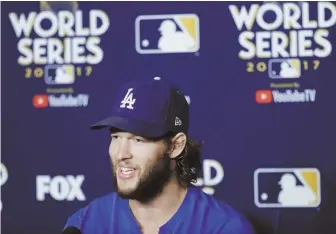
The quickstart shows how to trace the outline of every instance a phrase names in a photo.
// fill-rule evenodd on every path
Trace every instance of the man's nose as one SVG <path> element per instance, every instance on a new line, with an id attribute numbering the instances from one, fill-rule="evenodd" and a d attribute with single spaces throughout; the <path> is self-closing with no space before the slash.
<path id="1" fill-rule="evenodd" d="M 130 148 L 130 143 L 128 139 L 124 139 L 120 140 L 118 149 L 117 154 L 117 159 L 119 160 L 123 160 L 132 158 L 132 156 Z"/>

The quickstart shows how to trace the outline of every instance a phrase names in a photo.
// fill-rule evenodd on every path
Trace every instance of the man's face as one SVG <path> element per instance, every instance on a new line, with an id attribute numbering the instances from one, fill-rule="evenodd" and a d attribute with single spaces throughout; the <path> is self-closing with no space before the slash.
<path id="1" fill-rule="evenodd" d="M 172 172 L 170 169 L 170 159 L 167 155 L 167 145 L 163 140 L 153 141 L 137 136 L 127 132 L 111 132 L 112 140 L 109 148 L 109 152 L 111 159 L 115 185 L 118 195 L 124 198 L 137 200 L 145 202 L 150 200 L 159 194 L 164 186 L 169 180 L 171 178 Z"/>

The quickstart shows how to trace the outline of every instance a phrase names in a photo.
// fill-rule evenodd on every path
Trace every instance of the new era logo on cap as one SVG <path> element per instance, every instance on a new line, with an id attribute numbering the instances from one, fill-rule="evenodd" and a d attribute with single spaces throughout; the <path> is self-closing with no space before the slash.
<path id="1" fill-rule="evenodd" d="M 182 121 L 177 117 L 175 119 L 175 126 L 179 126 L 182 125 Z"/>
<path id="2" fill-rule="evenodd" d="M 271 103 L 273 99 L 271 90 L 257 90 L 256 93 L 256 102 L 260 104 L 266 104 Z"/>

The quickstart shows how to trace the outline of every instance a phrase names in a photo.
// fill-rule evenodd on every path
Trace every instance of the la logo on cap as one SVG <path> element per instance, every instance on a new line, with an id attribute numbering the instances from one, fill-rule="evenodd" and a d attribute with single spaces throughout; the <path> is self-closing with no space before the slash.
<path id="1" fill-rule="evenodd" d="M 133 88 L 129 88 L 124 98 L 121 102 L 120 108 L 123 108 L 134 109 L 133 105 L 135 104 L 136 99 L 133 98 Z"/>

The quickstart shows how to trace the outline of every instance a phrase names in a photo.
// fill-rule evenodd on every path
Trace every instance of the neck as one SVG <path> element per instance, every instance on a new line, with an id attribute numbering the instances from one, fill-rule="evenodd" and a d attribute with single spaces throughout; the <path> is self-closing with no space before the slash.
<path id="1" fill-rule="evenodd" d="M 187 192 L 186 188 L 180 186 L 178 182 L 174 180 L 172 180 L 165 186 L 160 194 L 151 201 L 146 203 L 142 203 L 138 201 L 134 200 L 130 200 L 129 204 L 133 214 L 141 226 L 155 226 L 158 228 L 166 223 L 177 211 L 181 205 L 185 197 Z"/>

